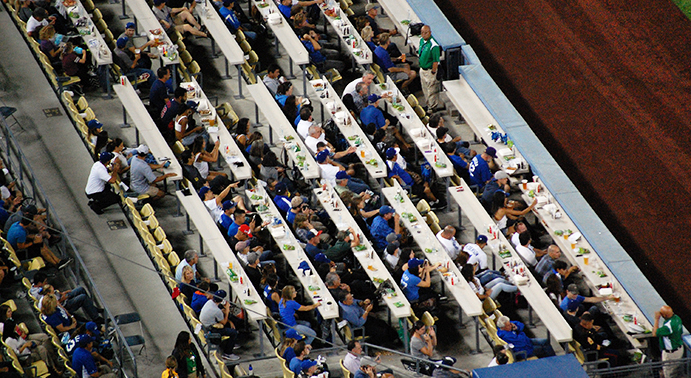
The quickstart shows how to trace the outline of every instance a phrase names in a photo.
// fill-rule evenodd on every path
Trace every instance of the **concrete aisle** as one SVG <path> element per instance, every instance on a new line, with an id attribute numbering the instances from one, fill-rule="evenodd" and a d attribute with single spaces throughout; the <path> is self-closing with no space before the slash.
<path id="1" fill-rule="evenodd" d="M 128 223 L 125 229 L 111 231 L 106 222 L 112 220 L 127 220 L 122 210 L 113 206 L 99 217 L 88 208 L 84 188 L 93 162 L 87 150 L 21 35 L 6 12 L 0 14 L 0 38 L 3 52 L 0 58 L 0 96 L 7 105 L 19 109 L 15 114 L 25 131 L 14 125 L 13 130 L 36 175 L 85 262 L 108 308 L 115 314 L 137 311 L 143 317 L 147 351 L 137 358 L 140 377 L 158 376 L 163 369 L 165 359 L 171 352 L 178 332 L 188 329 L 138 239 Z M 47 118 L 42 110 L 59 107 L 61 116 Z M 125 335 L 139 332 L 138 327 L 130 325 L 123 328 Z M 120 106 L 116 98 L 112 106 Z"/>

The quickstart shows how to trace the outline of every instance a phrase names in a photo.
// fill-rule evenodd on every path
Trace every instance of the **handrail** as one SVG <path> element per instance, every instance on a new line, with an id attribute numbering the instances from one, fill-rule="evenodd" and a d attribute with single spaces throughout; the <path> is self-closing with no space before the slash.
<path id="1" fill-rule="evenodd" d="M 388 352 L 394 354 L 410 359 L 415 360 L 416 364 L 416 374 L 419 374 L 420 363 L 424 363 L 430 365 L 435 365 L 438 369 L 438 367 L 442 366 L 447 369 L 457 372 L 465 374 L 470 377 L 471 373 L 467 370 L 458 368 L 451 366 L 444 365 L 438 362 L 413 356 L 412 354 L 408 354 L 378 345 L 373 344 L 366 342 L 360 341 L 361 346 L 369 346 L 377 349 L 378 350 L 383 350 Z"/>
<path id="2" fill-rule="evenodd" d="M 125 337 L 107 306 L 94 281 L 65 227 L 59 218 L 56 211 L 36 177 L 29 163 L 10 129 L 4 116 L 0 116 L 2 120 L 0 130 L 5 138 L 5 150 L 0 149 L 0 153 L 4 153 L 8 171 L 20 174 L 16 185 L 25 190 L 31 189 L 31 197 L 40 202 L 46 209 L 46 215 L 53 227 L 57 228 L 61 232 L 62 240 L 57 246 L 63 255 L 68 255 L 70 250 L 75 262 L 76 273 L 70 266 L 69 272 L 76 285 L 82 282 L 87 286 L 90 293 L 103 307 L 105 314 L 107 330 L 109 326 L 115 331 L 117 345 L 120 353 L 116 354 L 120 367 L 119 373 L 121 377 L 127 377 L 124 355 L 127 354 L 132 364 L 130 371 L 133 378 L 138 378 L 136 358 L 126 341 Z M 12 158 L 18 159 L 16 163 L 18 169 L 16 172 L 11 168 L 15 165 Z M 30 187 L 24 183 L 25 179 L 29 181 Z"/>

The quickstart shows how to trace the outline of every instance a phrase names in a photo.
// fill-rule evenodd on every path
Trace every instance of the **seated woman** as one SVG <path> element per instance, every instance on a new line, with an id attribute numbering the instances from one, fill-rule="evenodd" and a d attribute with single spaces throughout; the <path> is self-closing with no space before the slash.
<path id="1" fill-rule="evenodd" d="M 297 295 L 295 288 L 291 285 L 287 285 L 282 291 L 282 295 L 279 304 L 279 311 L 282 321 L 285 325 L 294 329 L 305 336 L 305 343 L 311 345 L 312 342 L 317 335 L 315 331 L 311 327 L 309 322 L 296 319 L 295 314 L 296 311 L 304 312 L 313 310 L 322 304 L 318 302 L 307 306 L 299 304 L 295 299 Z"/>
<path id="2" fill-rule="evenodd" d="M 206 140 L 201 136 L 197 136 L 192 144 L 191 149 L 194 156 L 194 162 L 193 164 L 198 170 L 203 179 L 210 181 L 219 176 L 227 177 L 226 173 L 210 170 L 209 164 L 218 161 L 220 139 L 215 142 L 213 150 L 210 152 L 206 152 Z"/>
<path id="3" fill-rule="evenodd" d="M 41 341 L 40 339 L 27 340 L 27 335 L 23 331 L 17 332 L 18 328 L 14 320 L 9 319 L 4 322 L 2 338 L 4 343 L 14 351 L 20 358 L 23 356 L 29 356 L 29 363 L 40 361 L 44 361 L 52 372 L 61 375 L 63 371 L 61 368 L 55 352 L 48 353 L 48 346 L 52 351 L 51 339 L 45 334 Z"/>
<path id="4" fill-rule="evenodd" d="M 296 355 L 293 348 L 298 341 L 303 340 L 304 337 L 299 334 L 296 330 L 292 329 L 287 329 L 284 340 L 279 347 L 279 353 L 286 362 L 287 365 Z"/>
<path id="5" fill-rule="evenodd" d="M 489 297 L 495 300 L 502 292 L 513 293 L 517 291 L 517 287 L 505 279 L 500 277 L 495 278 L 484 286 L 483 286 L 478 278 L 474 275 L 475 271 L 475 266 L 470 264 L 466 264 L 461 268 L 461 273 L 472 289 L 475 292 L 479 299 L 483 300 Z"/>
<path id="6" fill-rule="evenodd" d="M 195 276 L 194 271 L 190 265 L 183 267 L 182 273 L 182 277 L 181 281 L 178 286 L 181 293 L 185 295 L 185 302 L 189 305 L 194 294 L 197 288 L 195 285 Z"/>
<path id="7" fill-rule="evenodd" d="M 279 304 L 281 296 L 281 292 L 278 290 L 278 286 L 279 277 L 274 273 L 269 274 L 265 274 L 262 278 L 262 283 L 264 286 L 263 295 L 265 303 L 270 310 L 272 314 L 279 314 Z"/>
<path id="8" fill-rule="evenodd" d="M 509 202 L 504 192 L 496 192 L 493 196 L 492 204 L 490 213 L 497 225 L 504 235 L 508 235 L 514 233 L 514 225 L 518 219 L 532 210 L 537 205 L 537 199 L 535 199 L 531 205 L 525 209 L 521 211 L 513 209 L 515 201 Z"/>
<path id="9" fill-rule="evenodd" d="M 88 85 L 90 76 L 89 73 L 90 68 L 87 62 L 87 50 L 80 47 L 76 47 L 70 42 L 66 42 L 62 50 L 61 59 L 62 67 L 65 75 L 70 76 L 78 76 L 81 80 L 81 84 Z M 78 50 L 80 54 L 76 54 Z"/>
<path id="10" fill-rule="evenodd" d="M 179 141 L 185 146 L 191 145 L 198 136 L 202 136 L 205 140 L 209 138 L 209 136 L 205 129 L 201 126 L 199 126 L 192 128 L 189 121 L 195 109 L 185 104 L 180 104 L 174 121 L 175 137 Z"/>
<path id="11" fill-rule="evenodd" d="M 42 28 L 39 33 L 40 50 L 49 58 L 50 62 L 54 69 L 61 69 L 61 60 L 60 56 L 64 48 L 55 45 L 55 35 L 56 35 L 54 27 L 51 24 Z"/>
<path id="12" fill-rule="evenodd" d="M 248 118 L 241 118 L 235 126 L 235 131 L 231 135 L 237 143 L 241 151 L 245 151 L 248 146 L 249 148 L 249 140 L 251 135 L 250 130 L 250 123 Z"/>
<path id="13" fill-rule="evenodd" d="M 56 332 L 60 333 L 73 330 L 80 325 L 77 321 L 74 316 L 70 315 L 65 309 L 59 306 L 56 296 L 53 294 L 49 294 L 43 297 L 41 311 L 42 317 L 46 323 L 54 328 Z"/>

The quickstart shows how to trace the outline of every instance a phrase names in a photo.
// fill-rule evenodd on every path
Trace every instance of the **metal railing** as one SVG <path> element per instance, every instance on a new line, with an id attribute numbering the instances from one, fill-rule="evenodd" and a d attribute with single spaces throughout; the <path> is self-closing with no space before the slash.
<path id="1" fill-rule="evenodd" d="M 436 369 L 442 367 L 449 370 L 458 375 L 459 378 L 464 377 L 471 377 L 471 372 L 467 370 L 451 366 L 442 365 L 440 362 L 416 357 L 409 354 L 377 345 L 366 342 L 360 342 L 361 345 L 373 348 L 397 355 L 408 360 L 414 361 L 415 365 L 414 371 L 409 369 L 409 367 L 405 365 L 401 368 L 410 371 L 417 376 L 422 376 L 425 366 L 429 366 L 434 365 Z"/>
<path id="2" fill-rule="evenodd" d="M 677 360 L 650 362 L 639 364 L 608 368 L 596 369 L 595 362 L 586 364 L 586 371 L 589 377 L 626 378 L 630 377 L 641 378 L 657 378 L 662 376 L 662 372 L 665 371 L 665 378 L 672 378 L 691 377 L 691 357 Z"/>
<path id="3" fill-rule="evenodd" d="M 5 143 L 0 143 L 0 153 L 8 169 L 17 179 L 16 185 L 23 193 L 25 197 L 31 197 L 42 207 L 46 209 L 46 222 L 61 234 L 62 240 L 54 246 L 59 250 L 61 256 L 68 256 L 73 258 L 75 262 L 68 268 L 61 270 L 77 285 L 82 285 L 90 292 L 93 299 L 103 307 L 106 326 L 111 332 L 115 357 L 120 367 L 119 372 L 120 377 L 129 377 L 138 378 L 136 357 L 126 342 L 125 337 L 116 323 L 113 315 L 109 310 L 93 279 L 65 227 L 37 179 L 29 163 L 9 127 L 5 117 L 0 116 L 1 121 L 0 130 Z"/>

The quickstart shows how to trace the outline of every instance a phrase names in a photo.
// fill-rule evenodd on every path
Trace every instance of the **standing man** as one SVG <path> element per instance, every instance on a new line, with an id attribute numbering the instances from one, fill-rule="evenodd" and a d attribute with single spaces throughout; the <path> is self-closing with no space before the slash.
<path id="1" fill-rule="evenodd" d="M 91 169 L 85 190 L 86 195 L 89 199 L 88 206 L 97 214 L 103 214 L 103 209 L 119 202 L 119 196 L 111 190 L 110 185 L 105 185 L 116 182 L 121 160 L 116 159 L 113 163 L 113 169 L 109 174 L 107 166 L 114 156 L 111 152 L 102 152 L 99 157 L 99 161 L 94 163 Z"/>
<path id="2" fill-rule="evenodd" d="M 683 328 L 681 319 L 673 311 L 670 306 L 665 305 L 661 307 L 659 311 L 656 311 L 654 315 L 655 319 L 653 327 L 653 336 L 659 337 L 659 343 L 662 354 L 662 362 L 680 359 L 683 357 L 684 351 L 682 337 Z M 680 365 L 663 365 L 664 378 L 670 378 L 678 376 Z M 660 322 L 660 317 L 664 318 L 661 325 Z"/>
<path id="3" fill-rule="evenodd" d="M 432 37 L 429 25 L 424 25 L 421 30 L 421 36 L 420 45 L 418 50 L 420 71 L 420 76 L 422 87 L 427 103 L 428 111 L 435 112 L 446 109 L 439 101 L 439 83 L 436 77 L 441 54 L 441 48 Z"/>

